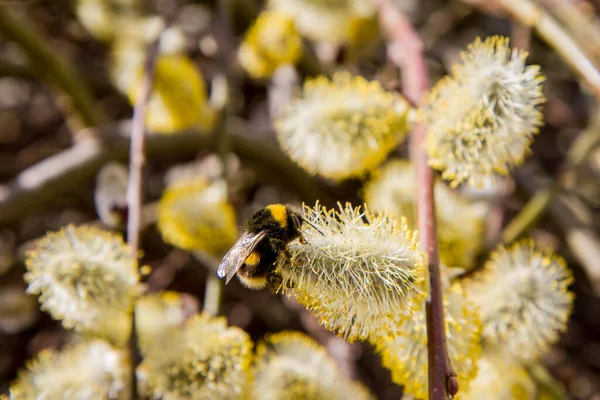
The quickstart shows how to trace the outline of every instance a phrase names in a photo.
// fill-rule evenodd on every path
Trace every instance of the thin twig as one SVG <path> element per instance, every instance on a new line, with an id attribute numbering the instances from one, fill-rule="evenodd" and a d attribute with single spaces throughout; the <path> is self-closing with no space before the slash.
<path id="1" fill-rule="evenodd" d="M 22 17 L 17 20 L 11 16 L 6 7 L 0 6 L 0 31 L 4 32 L 8 38 L 18 43 L 27 55 L 31 68 L 35 69 L 39 75 L 61 88 L 68 96 L 83 125 L 87 127 L 97 126 L 101 122 L 102 118 L 100 111 L 94 104 L 93 97 L 85 84 L 71 68 L 59 58 L 57 53 L 42 35 L 33 29 L 33 24 Z"/>
<path id="2" fill-rule="evenodd" d="M 213 82 L 213 91 L 219 91 L 220 93 L 212 98 L 216 99 L 216 106 L 219 110 L 219 119 L 216 127 L 213 133 L 217 145 L 217 149 L 222 165 L 222 178 L 227 186 L 228 168 L 228 156 L 231 146 L 230 132 L 226 128 L 230 110 L 230 86 L 232 82 L 231 70 L 229 59 L 231 48 L 231 33 L 232 26 L 231 21 L 232 5 L 231 0 L 219 0 L 218 5 L 218 14 L 219 26 L 218 47 L 219 51 L 217 63 L 218 72 L 217 72 Z M 203 310 L 211 315 L 215 316 L 220 313 L 223 297 L 224 288 L 223 281 L 216 274 L 216 267 L 207 276 L 204 300 L 203 305 Z"/>
<path id="3" fill-rule="evenodd" d="M 491 9 L 503 11 L 523 24 L 533 27 L 540 37 L 546 41 L 575 73 L 585 82 L 589 85 L 595 96 L 600 96 L 600 72 L 594 65 L 587 56 L 559 23 L 544 9 L 537 4 L 530 0 L 495 0 L 491 1 L 477 0 L 462 0 L 468 3 L 473 4 L 478 6 L 485 10 Z"/>
<path id="4" fill-rule="evenodd" d="M 448 354 L 444 318 L 443 298 L 437 247 L 434 199 L 434 173 L 428 165 L 426 152 L 423 147 L 427 126 L 421 123 L 415 126 L 411 134 L 411 154 L 416 167 L 417 181 L 417 218 L 421 243 L 425 250 L 429 261 L 430 296 L 426 303 L 426 315 L 428 344 L 429 398 L 433 400 L 447 399 L 449 395 L 454 396 L 458 391 L 458 382 Z M 429 78 L 423 54 L 423 44 L 406 16 L 401 13 L 389 0 L 375 0 L 379 7 L 379 17 L 381 25 L 389 38 L 388 49 L 388 58 L 402 70 L 402 80 L 404 95 L 414 104 L 419 105 L 429 85 Z"/>
<path id="5" fill-rule="evenodd" d="M 133 253 L 133 257 L 137 259 L 139 252 L 140 229 L 142 221 L 143 190 L 142 185 L 142 172 L 144 161 L 144 144 L 146 133 L 145 125 L 147 104 L 151 94 L 157 61 L 160 51 L 161 33 L 148 47 L 144 68 L 143 77 L 139 85 L 133 112 L 131 135 L 129 174 L 127 193 L 128 218 L 127 223 L 127 241 Z M 129 345 L 131 365 L 131 378 L 132 398 L 138 398 L 136 373 L 138 352 L 135 307 L 132 313 Z M 165 30 L 172 23 L 177 7 L 176 0 L 165 5 Z"/>

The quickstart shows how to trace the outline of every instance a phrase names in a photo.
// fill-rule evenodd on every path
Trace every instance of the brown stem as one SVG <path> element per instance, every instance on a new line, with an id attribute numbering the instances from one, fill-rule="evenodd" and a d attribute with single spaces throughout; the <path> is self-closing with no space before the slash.
<path id="1" fill-rule="evenodd" d="M 132 120 L 129 173 L 129 179 L 127 191 L 128 218 L 127 225 L 127 241 L 136 260 L 140 249 L 139 241 L 142 216 L 143 193 L 142 188 L 142 170 L 144 162 L 144 143 L 146 134 L 145 125 L 147 104 L 151 94 L 157 60 L 160 50 L 161 33 L 148 47 L 142 80 L 139 86 L 134 107 Z M 131 365 L 131 390 L 133 399 L 138 398 L 136 374 L 138 349 L 135 310 L 135 306 L 132 313 L 129 345 Z M 165 7 L 166 22 L 165 27 L 169 27 L 174 17 L 177 6 L 177 1 L 171 1 Z"/>
<path id="2" fill-rule="evenodd" d="M 429 262 L 430 296 L 426 303 L 426 315 L 428 344 L 429 400 L 448 399 L 448 395 L 454 396 L 458 391 L 458 381 L 452 367 L 447 348 L 444 318 L 443 297 L 437 248 L 434 197 L 434 173 L 428 165 L 426 152 L 423 147 L 427 127 L 421 122 L 415 126 L 411 134 L 411 151 L 417 174 L 417 218 L 421 244 L 425 249 Z M 402 70 L 402 81 L 404 94 L 414 105 L 419 105 L 429 85 L 429 78 L 423 54 L 423 44 L 406 16 L 401 13 L 389 0 L 376 0 L 379 10 L 380 22 L 389 39 L 387 52 L 388 58 Z"/>

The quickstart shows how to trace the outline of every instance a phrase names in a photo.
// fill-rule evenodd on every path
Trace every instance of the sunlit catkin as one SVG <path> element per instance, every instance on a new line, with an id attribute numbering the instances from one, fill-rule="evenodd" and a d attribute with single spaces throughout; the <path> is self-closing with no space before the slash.
<path id="1" fill-rule="evenodd" d="M 26 254 L 27 272 L 24 277 L 29 284 L 28 293 L 40 295 L 39 299 L 43 309 L 47 310 L 54 318 L 61 320 L 65 327 L 83 330 L 95 328 L 103 324 L 107 314 L 124 317 L 130 313 L 134 302 L 142 291 L 137 268 L 138 264 L 129 247 L 120 236 L 94 227 L 70 225 L 57 232 L 52 232 L 36 242 L 36 248 Z"/>
<path id="2" fill-rule="evenodd" d="M 478 362 L 478 371 L 477 376 L 473 380 L 469 388 L 463 388 L 461 383 L 461 389 L 458 397 L 462 400 L 532 400 L 536 399 L 536 388 L 535 384 L 523 366 L 513 360 L 495 352 L 485 352 Z"/>
<path id="3" fill-rule="evenodd" d="M 306 37 L 316 41 L 342 44 L 347 43 L 357 36 L 359 27 L 364 26 L 364 21 L 373 18 L 375 14 L 374 4 L 368 0 L 269 0 L 269 7 L 292 17 L 298 29 Z"/>
<path id="4" fill-rule="evenodd" d="M 494 36 L 483 41 L 477 39 L 462 55 L 462 63 L 453 66 L 451 75 L 440 80 L 427 96 L 423 110 L 428 126 L 426 145 L 431 166 L 442 172 L 442 177 L 455 185 L 465 182 L 478 186 L 500 174 L 506 175 L 511 167 L 522 163 L 529 150 L 534 135 L 542 124 L 541 104 L 545 101 L 541 84 L 543 80 L 538 66 L 525 66 L 526 52 L 508 48 L 508 39 Z"/>
<path id="5" fill-rule="evenodd" d="M 252 399 L 273 400 L 332 400 L 336 399 L 359 400 L 374 399 L 367 390 L 361 385 L 346 378 L 338 369 L 334 360 L 330 358 L 325 349 L 308 336 L 298 332 L 287 331 L 269 335 L 258 345 L 253 370 Z"/>
<path id="6" fill-rule="evenodd" d="M 383 90 L 379 82 L 374 81 L 370 82 L 359 76 L 352 77 L 349 73 L 339 72 L 334 75 L 332 80 L 322 77 L 307 80 L 300 96 L 283 108 L 275 121 L 275 127 L 280 145 L 291 158 L 309 172 L 336 180 L 340 180 L 363 175 L 381 163 L 392 149 L 406 136 L 408 105 L 401 97 Z"/>
<path id="7" fill-rule="evenodd" d="M 152 346 L 137 371 L 137 375 L 141 394 L 150 398 L 167 400 L 176 399 L 201 400 L 209 399 L 222 400 L 246 399 L 249 388 L 250 366 L 252 359 L 252 343 L 248 335 L 237 327 L 227 327 L 225 318 L 213 318 L 206 314 L 201 314 L 190 318 L 181 329 L 162 342 L 162 346 Z"/>
<path id="8" fill-rule="evenodd" d="M 131 398 L 131 390 L 128 386 L 129 382 L 129 360 L 125 351 L 118 350 L 112 347 L 106 342 L 99 340 L 91 340 L 67 347 L 59 352 L 44 350 L 38 354 L 35 360 L 29 363 L 27 369 L 21 371 L 18 377 L 10 386 L 10 400 L 29 400 L 33 399 L 42 400 L 69 399 L 104 400 L 109 399 L 126 400 Z"/>
<path id="9" fill-rule="evenodd" d="M 465 281 L 465 288 L 480 307 L 483 324 L 483 344 L 485 348 L 498 348 L 509 356 L 525 361 L 535 361 L 556 340 L 560 332 L 564 331 L 573 305 L 573 294 L 566 289 L 573 279 L 562 258 L 556 255 L 550 250 L 537 248 L 531 240 L 524 240 L 507 248 L 501 247 L 492 253 L 482 272 L 470 280 Z"/>
<path id="10" fill-rule="evenodd" d="M 467 268 L 472 266 L 479 251 L 483 244 L 484 219 L 485 211 L 481 205 L 471 203 L 441 182 L 435 182 L 435 195 L 438 241 L 438 249 L 442 262 L 448 266 Z M 378 170 L 371 177 L 364 187 L 363 194 L 366 204 L 374 211 L 386 211 L 397 220 L 406 217 L 408 225 L 411 229 L 416 229 L 416 179 L 415 170 L 409 161 L 401 160 L 395 160 L 389 162 Z"/>
<path id="11" fill-rule="evenodd" d="M 302 40 L 295 27 L 293 19 L 287 15 L 276 11 L 263 11 L 246 33 L 238 54 L 240 64 L 248 73 L 252 77 L 256 79 L 268 78 L 279 67 L 286 64 L 295 64 L 302 54 Z"/>
<path id="12" fill-rule="evenodd" d="M 398 333 L 396 337 L 381 337 L 371 341 L 381 356 L 383 365 L 391 371 L 393 382 L 404 386 L 404 393 L 410 394 L 419 399 L 428 399 L 428 363 L 427 332 L 425 312 L 425 306 L 423 302 L 422 308 L 410 318 L 400 323 L 396 328 Z M 446 337 L 449 355 L 459 380 L 461 391 L 468 389 L 470 383 L 477 373 L 477 364 L 481 354 L 480 336 L 481 332 L 481 323 L 476 304 L 469 299 L 459 285 L 455 284 L 446 286 L 444 294 Z"/>
<path id="13" fill-rule="evenodd" d="M 237 238 L 238 232 L 235 210 L 232 205 L 228 202 L 224 187 L 217 185 L 210 185 L 202 179 L 198 179 L 191 181 L 181 182 L 166 188 L 159 203 L 158 210 L 158 227 L 165 241 L 185 250 L 194 251 L 201 251 L 219 258 L 230 248 Z"/>
<path id="14" fill-rule="evenodd" d="M 415 232 L 409 230 L 403 220 L 399 224 L 386 215 L 375 215 L 365 209 L 347 204 L 344 208 L 339 204 L 339 210 L 328 210 L 317 203 L 314 208 L 304 207 L 304 218 L 317 227 L 319 231 L 307 224 L 303 224 L 302 235 L 307 244 L 296 240 L 288 245 L 290 261 L 280 256 L 276 271 L 283 279 L 282 288 L 295 296 L 298 301 L 313 312 L 326 328 L 350 340 L 363 339 L 373 336 L 391 334 L 396 324 L 393 317 L 407 317 L 420 307 L 424 295 L 425 256 L 418 246 Z"/>

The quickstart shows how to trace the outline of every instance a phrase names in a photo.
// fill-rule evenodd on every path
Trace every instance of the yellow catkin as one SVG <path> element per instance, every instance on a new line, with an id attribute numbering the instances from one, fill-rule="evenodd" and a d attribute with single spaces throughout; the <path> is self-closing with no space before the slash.
<path id="1" fill-rule="evenodd" d="M 410 317 L 415 310 L 420 309 L 421 302 L 425 295 L 425 256 L 419 248 L 415 232 L 409 230 L 404 222 L 398 223 L 386 215 L 374 215 L 369 210 L 347 205 L 336 210 L 328 210 L 317 203 L 314 208 L 304 206 L 304 218 L 317 227 L 318 231 L 308 224 L 303 225 L 302 233 L 306 243 L 295 241 L 287 245 L 291 258 L 289 262 L 283 256 L 278 260 L 276 272 L 283 278 L 282 289 L 294 295 L 298 301 L 313 312 L 319 319 L 323 326 L 351 341 L 395 332 L 396 317 Z"/>
<path id="2" fill-rule="evenodd" d="M 379 82 L 370 82 L 361 77 L 352 77 L 348 72 L 338 72 L 330 79 L 323 77 L 307 80 L 299 97 L 283 108 L 275 121 L 278 141 L 286 153 L 296 162 L 310 173 L 337 180 L 363 176 L 382 162 L 390 151 L 406 136 L 408 130 L 407 115 L 410 109 L 406 101 L 397 95 L 384 91 Z"/>
<path id="3" fill-rule="evenodd" d="M 264 11 L 258 17 L 254 23 L 246 33 L 238 54 L 240 64 L 248 73 L 252 77 L 256 79 L 268 78 L 279 67 L 287 64 L 294 65 L 302 55 L 302 39 L 296 31 L 293 19 L 286 15 L 275 11 Z"/>
<path id="4" fill-rule="evenodd" d="M 573 280 L 572 276 L 563 259 L 547 249 L 540 249 L 531 239 L 525 239 L 506 248 L 500 247 L 493 252 L 481 273 L 465 281 L 465 288 L 479 306 L 483 323 L 482 340 L 485 348 L 497 348 L 507 356 L 519 359 L 525 362 L 532 362 L 539 358 L 558 337 L 559 333 L 565 330 L 567 321 L 572 309 L 574 296 L 568 289 Z"/>
<path id="5" fill-rule="evenodd" d="M 495 36 L 482 41 L 478 38 L 461 56 L 462 62 L 454 66 L 451 75 L 440 80 L 426 97 L 422 111 L 429 128 L 425 144 L 428 152 L 430 165 L 441 172 L 443 178 L 449 180 L 453 186 L 465 182 L 472 185 L 481 186 L 494 180 L 497 174 L 506 175 L 512 166 L 521 164 L 530 151 L 530 145 L 542 122 L 541 104 L 545 101 L 541 84 L 544 79 L 538 66 L 525 66 L 526 51 L 510 50 L 507 38 Z"/>

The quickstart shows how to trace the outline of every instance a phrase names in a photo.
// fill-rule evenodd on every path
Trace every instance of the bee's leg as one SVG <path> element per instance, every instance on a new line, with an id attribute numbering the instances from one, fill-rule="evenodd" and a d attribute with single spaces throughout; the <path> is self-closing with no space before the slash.
<path id="1" fill-rule="evenodd" d="M 283 283 L 283 279 L 280 275 L 275 272 L 272 272 L 267 275 L 267 279 L 269 291 L 273 294 L 277 294 L 279 290 L 280 290 Z"/>

